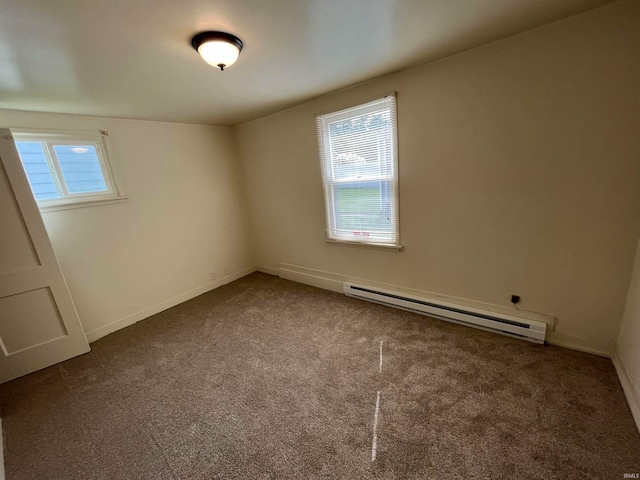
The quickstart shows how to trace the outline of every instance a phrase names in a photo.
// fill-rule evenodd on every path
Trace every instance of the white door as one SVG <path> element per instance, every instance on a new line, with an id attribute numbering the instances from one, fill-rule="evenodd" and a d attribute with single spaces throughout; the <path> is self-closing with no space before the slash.
<path id="1" fill-rule="evenodd" d="M 9 130 L 0 128 L 0 369 L 0 383 L 10 380 L 87 352 L 90 348 L 85 335 L 29 185 Z"/>

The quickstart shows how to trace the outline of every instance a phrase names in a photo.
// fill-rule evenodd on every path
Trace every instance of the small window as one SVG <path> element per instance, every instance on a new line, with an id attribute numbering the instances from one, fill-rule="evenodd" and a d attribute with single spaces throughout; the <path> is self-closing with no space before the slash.
<path id="1" fill-rule="evenodd" d="M 398 221 L 398 195 L 395 96 L 391 95 L 366 104 L 316 117 L 325 203 L 327 239 L 331 241 L 390 246 L 399 246 Z"/>
<path id="2" fill-rule="evenodd" d="M 48 207 L 110 200 L 120 198 L 113 177 L 108 160 L 104 137 L 102 134 L 82 133 L 34 133 L 13 131 L 16 147 L 34 196 L 40 207 Z"/>

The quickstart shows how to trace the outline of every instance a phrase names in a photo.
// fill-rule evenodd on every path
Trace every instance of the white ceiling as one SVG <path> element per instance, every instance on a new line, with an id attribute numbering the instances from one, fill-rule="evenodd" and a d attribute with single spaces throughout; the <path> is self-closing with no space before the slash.
<path id="1" fill-rule="evenodd" d="M 450 55 L 611 2 L 601 0 L 0 0 L 0 108 L 219 125 L 236 125 L 294 105 L 314 97 L 386 74 Z M 202 30 L 222 30 L 239 36 L 246 44 L 237 64 L 222 72 L 206 64 L 191 47 L 190 38 Z"/>

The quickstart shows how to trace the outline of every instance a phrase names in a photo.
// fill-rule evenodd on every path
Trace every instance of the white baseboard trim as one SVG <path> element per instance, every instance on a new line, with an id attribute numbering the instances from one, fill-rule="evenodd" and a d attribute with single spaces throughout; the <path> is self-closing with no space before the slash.
<path id="1" fill-rule="evenodd" d="M 265 266 L 256 266 L 256 271 L 275 276 L 280 276 L 279 274 L 279 270 L 276 268 L 269 267 Z"/>
<path id="2" fill-rule="evenodd" d="M 252 266 L 203 285 L 140 311 L 104 326 L 86 333 L 88 342 L 93 342 L 109 334 L 138 322 L 139 321 L 161 312 L 188 300 L 236 280 L 252 273 L 257 269 Z"/>
<path id="3" fill-rule="evenodd" d="M 343 293 L 343 282 L 349 281 L 418 296 L 453 303 L 470 307 L 483 309 L 499 313 L 519 315 L 530 320 L 545 322 L 549 327 L 547 331 L 547 342 L 554 345 L 610 358 L 612 353 L 612 346 L 594 343 L 584 339 L 567 335 L 553 330 L 556 320 L 554 316 L 540 313 L 518 310 L 508 307 L 463 299 L 410 288 L 342 275 L 320 270 L 308 268 L 290 264 L 280 263 L 279 267 L 280 277 L 286 279 L 336 292 Z"/>
<path id="4" fill-rule="evenodd" d="M 570 336 L 559 332 L 547 331 L 546 342 L 553 345 L 562 347 L 582 352 L 596 355 L 608 358 L 612 358 L 613 350 L 613 346 L 609 345 L 599 344 L 577 337 Z"/>
<path id="5" fill-rule="evenodd" d="M 279 277 L 289 280 L 340 293 L 343 293 L 343 284 L 347 277 L 329 272 L 301 267 L 288 264 L 280 263 L 279 273 Z"/>
<path id="6" fill-rule="evenodd" d="M 612 360 L 614 365 L 624 393 L 630 408 L 633 417 L 639 432 L 640 432 L 640 390 L 629 374 L 622 358 L 616 350 L 612 358 Z"/>
<path id="7" fill-rule="evenodd" d="M 460 305 L 511 315 L 517 315 L 527 319 L 546 323 L 552 329 L 556 320 L 554 316 L 542 313 L 513 309 L 515 308 L 475 301 L 406 287 L 349 276 L 284 263 L 280 263 L 280 277 L 294 281 L 341 293 L 343 293 L 343 282 L 348 281 L 363 284 L 407 294 Z"/>

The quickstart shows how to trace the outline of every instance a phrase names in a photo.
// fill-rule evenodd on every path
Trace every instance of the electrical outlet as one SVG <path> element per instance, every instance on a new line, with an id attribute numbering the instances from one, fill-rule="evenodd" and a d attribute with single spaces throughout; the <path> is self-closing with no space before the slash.
<path id="1" fill-rule="evenodd" d="M 211 270 L 210 275 L 211 280 L 215 280 L 216 278 L 216 272 Z"/>

